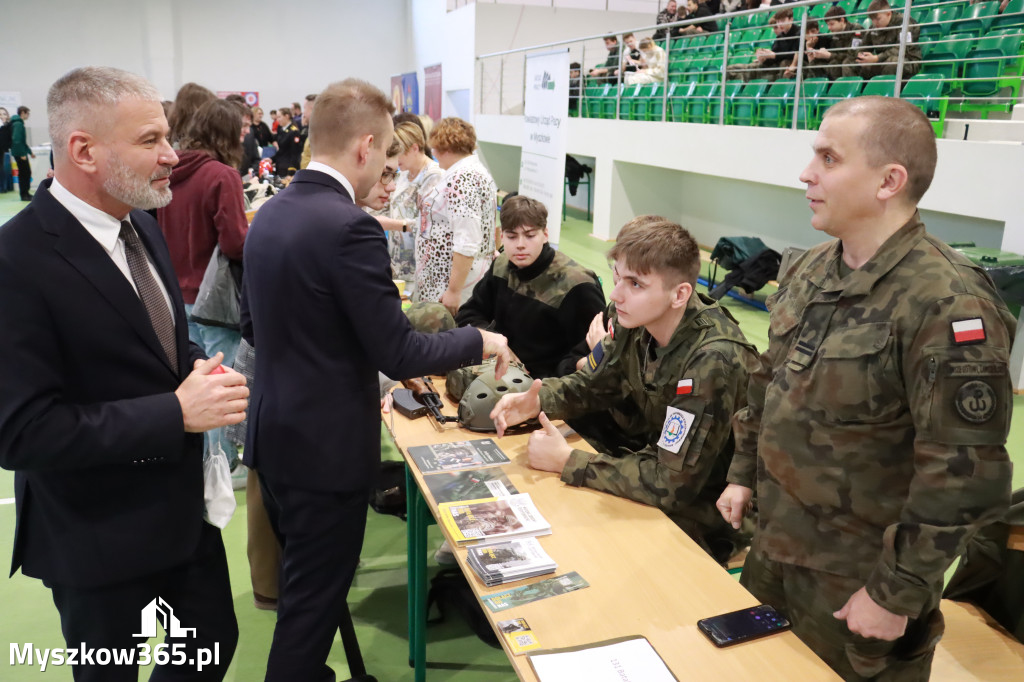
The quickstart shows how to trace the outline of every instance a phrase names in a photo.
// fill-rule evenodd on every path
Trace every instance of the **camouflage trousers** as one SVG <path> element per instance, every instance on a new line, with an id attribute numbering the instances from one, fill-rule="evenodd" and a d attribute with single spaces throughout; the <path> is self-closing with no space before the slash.
<path id="1" fill-rule="evenodd" d="M 863 580 L 830 574 L 794 565 L 772 561 L 753 549 L 746 559 L 740 583 L 762 602 L 773 606 L 790 620 L 796 635 L 846 681 L 876 680 L 882 682 L 927 682 L 936 645 L 944 629 L 944 621 L 938 606 L 939 595 L 924 611 L 925 617 L 909 620 L 905 636 L 891 642 L 863 637 L 850 632 L 844 621 L 835 618 L 832 614 L 843 606 L 851 595 L 863 586 Z"/>

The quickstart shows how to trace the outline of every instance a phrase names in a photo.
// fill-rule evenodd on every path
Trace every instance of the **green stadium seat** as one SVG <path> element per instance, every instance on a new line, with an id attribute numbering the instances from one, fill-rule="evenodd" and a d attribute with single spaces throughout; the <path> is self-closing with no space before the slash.
<path id="1" fill-rule="evenodd" d="M 621 120 L 644 120 L 637 118 L 638 114 L 637 107 L 638 101 L 642 96 L 646 86 L 642 84 L 624 85 L 621 101 L 619 107 L 619 113 L 618 118 Z"/>
<path id="2" fill-rule="evenodd" d="M 794 79 L 780 79 L 772 83 L 765 94 L 761 98 L 755 121 L 756 125 L 764 127 L 787 127 L 791 118 L 791 109 L 796 83 Z"/>
<path id="3" fill-rule="evenodd" d="M 736 98 L 744 84 L 742 80 L 732 80 L 726 82 L 724 98 L 725 102 L 725 117 L 720 116 L 722 98 L 717 90 L 709 103 L 707 118 L 709 123 L 719 124 L 720 117 L 726 122 Z"/>
<path id="4" fill-rule="evenodd" d="M 586 88 L 584 98 L 584 108 L 585 116 L 591 118 L 601 118 L 602 110 L 602 99 L 606 97 L 610 88 L 610 84 L 602 85 L 591 85 Z"/>
<path id="5" fill-rule="evenodd" d="M 900 96 L 921 109 L 929 119 L 937 137 L 942 138 L 949 103 L 948 88 L 943 80 L 935 78 L 926 74 L 918 74 L 907 81 Z"/>
<path id="6" fill-rule="evenodd" d="M 763 11 L 755 14 L 749 15 L 748 24 L 749 27 L 762 26 L 767 26 L 769 20 L 772 12 L 767 11 Z"/>
<path id="7" fill-rule="evenodd" d="M 872 78 L 866 82 L 860 94 L 863 96 L 886 96 L 890 97 L 894 96 L 895 75 L 879 75 Z"/>
<path id="8" fill-rule="evenodd" d="M 964 64 L 964 60 L 975 42 L 972 36 L 964 34 L 951 34 L 948 39 L 922 44 L 922 53 L 924 61 L 919 73 L 941 78 L 947 81 L 950 89 L 958 88 Z"/>
<path id="9" fill-rule="evenodd" d="M 729 27 L 732 32 L 744 29 L 748 26 L 748 15 L 742 15 L 740 16 L 732 17 L 729 22 Z"/>
<path id="10" fill-rule="evenodd" d="M 995 17 L 999 15 L 999 1 L 991 1 L 969 5 L 958 21 L 954 22 L 951 32 L 964 33 L 980 36 L 988 32 Z"/>
<path id="11" fill-rule="evenodd" d="M 819 98 L 819 122 L 828 108 L 839 101 L 860 95 L 864 82 L 863 78 L 856 76 L 844 76 L 835 80 L 829 88 L 826 94 Z"/>
<path id="12" fill-rule="evenodd" d="M 827 11 L 831 6 L 829 2 L 825 2 L 813 6 L 809 13 L 809 17 L 813 18 L 822 19 Z M 823 25 L 822 28 L 827 31 L 827 27 Z"/>
<path id="13" fill-rule="evenodd" d="M 962 89 L 964 96 L 970 98 L 989 98 L 988 101 L 965 101 L 960 106 L 960 111 L 981 111 L 986 117 L 990 111 L 1012 111 L 1012 107 L 1020 92 L 1021 79 L 1024 74 L 1024 59 L 1021 55 L 1022 35 L 1019 29 L 1006 29 L 992 32 L 978 39 L 968 55 L 968 60 L 964 66 Z"/>
<path id="14" fill-rule="evenodd" d="M 957 3 L 943 3 L 939 6 L 931 7 L 920 22 L 921 26 L 918 40 L 922 43 L 942 39 L 951 33 L 952 23 L 960 17 L 961 5 Z"/>
<path id="15" fill-rule="evenodd" d="M 686 64 L 682 72 L 684 76 L 684 82 L 693 81 L 700 81 L 704 69 L 711 60 L 709 57 L 699 57 L 692 60 Z"/>
<path id="16" fill-rule="evenodd" d="M 841 7 L 848 16 L 856 12 L 857 10 L 858 0 L 840 0 L 837 4 L 837 6 Z"/>
<path id="17" fill-rule="evenodd" d="M 675 122 L 686 122 L 685 104 L 693 89 L 697 85 L 694 83 L 672 83 L 669 87 L 667 103 L 669 108 L 668 115 L 668 120 Z"/>
<path id="18" fill-rule="evenodd" d="M 726 123 L 732 125 L 741 125 L 748 126 L 753 125 L 756 119 L 760 100 L 768 88 L 769 81 L 762 79 L 755 79 L 747 82 L 733 100 L 731 113 L 727 111 Z"/>
<path id="19" fill-rule="evenodd" d="M 663 108 L 662 84 L 658 83 L 644 85 L 641 94 L 634 100 L 633 111 L 633 120 L 650 121 L 661 121 Z"/>
<path id="20" fill-rule="evenodd" d="M 819 108 L 821 99 L 826 93 L 831 82 L 828 78 L 821 77 L 803 79 L 801 88 L 802 92 L 797 105 L 797 124 L 799 129 L 816 129 L 820 123 Z"/>
<path id="21" fill-rule="evenodd" d="M 713 84 L 702 83 L 694 85 L 685 100 L 685 112 L 684 117 L 687 122 L 696 123 L 708 123 L 709 105 L 710 99 L 717 95 L 719 85 L 716 83 Z"/>
<path id="22" fill-rule="evenodd" d="M 702 68 L 700 76 L 700 82 L 719 82 L 722 80 L 721 69 L 723 60 L 720 58 L 711 58 L 703 68 Z"/>
<path id="23" fill-rule="evenodd" d="M 1010 0 L 1002 14 L 994 18 L 990 30 L 998 30 L 1002 29 L 1024 27 L 1024 0 Z"/>
<path id="24" fill-rule="evenodd" d="M 601 116 L 602 119 L 616 119 L 616 97 L 622 90 L 624 86 L 620 85 L 616 86 L 609 84 L 609 88 L 605 96 L 601 101 L 602 105 Z"/>
<path id="25" fill-rule="evenodd" d="M 699 51 L 702 56 L 709 56 L 713 57 L 722 53 L 722 43 L 724 36 L 722 32 L 718 32 L 707 36 L 703 44 L 700 46 Z"/>

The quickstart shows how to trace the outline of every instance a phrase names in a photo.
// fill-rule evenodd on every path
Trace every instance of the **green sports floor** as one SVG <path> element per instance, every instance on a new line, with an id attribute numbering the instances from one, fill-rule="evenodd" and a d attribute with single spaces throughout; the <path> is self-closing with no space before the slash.
<path id="1" fill-rule="evenodd" d="M 370 511 L 361 565 L 350 595 L 351 609 L 368 671 L 382 682 L 405 682 L 414 678 L 407 664 L 406 615 L 406 551 L 404 522 L 394 517 L 378 515 Z M 36 668 L 9 665 L 9 645 L 30 643 L 39 648 L 63 647 L 58 617 L 47 589 L 38 581 L 17 575 L 0 583 L 0 681 L 13 682 L 36 680 L 64 681 L 73 679 L 69 667 L 50 668 L 43 674 Z M 274 613 L 253 608 L 246 556 L 245 499 L 239 491 L 237 513 L 224 532 L 240 633 L 238 648 L 226 679 L 242 682 L 261 681 L 274 625 Z M 428 679 L 434 682 L 499 682 L 516 679 L 502 651 L 481 643 L 461 622 L 451 620 L 428 628 Z M 570 217 L 563 225 L 560 249 L 601 276 L 608 294 L 611 276 L 604 254 L 609 245 L 590 236 L 590 223 Z M 0 470 L 0 565 L 6 566 L 14 532 L 13 474 Z M 736 316 L 749 339 L 762 349 L 767 343 L 767 313 L 728 297 L 724 302 Z M 1015 461 L 1014 489 L 1024 486 L 1024 420 L 1017 419 L 1010 433 L 1010 452 Z M 0 194 L 0 225 L 23 207 L 16 193 Z M 342 680 L 349 674 L 339 639 L 329 660 Z M 392 443 L 382 434 L 384 458 L 399 458 Z M 430 548 L 440 543 L 440 534 L 436 526 L 431 528 Z M 1024 396 L 1015 397 L 1017 414 L 1024 414 Z"/>

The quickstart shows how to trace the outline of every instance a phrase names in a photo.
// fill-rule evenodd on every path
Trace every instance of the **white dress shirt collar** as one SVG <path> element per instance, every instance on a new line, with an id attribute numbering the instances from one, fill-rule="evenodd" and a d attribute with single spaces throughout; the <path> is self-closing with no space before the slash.
<path id="1" fill-rule="evenodd" d="M 65 207 L 99 243 L 109 255 L 113 254 L 119 240 L 121 220 L 130 220 L 127 214 L 122 218 L 117 218 L 91 205 L 72 193 L 54 178 L 49 190 L 52 197 Z"/>
<path id="2" fill-rule="evenodd" d="M 307 170 L 312 170 L 322 172 L 330 176 L 340 182 L 354 202 L 357 198 L 352 184 L 342 173 L 326 164 L 312 160 L 307 167 Z"/>

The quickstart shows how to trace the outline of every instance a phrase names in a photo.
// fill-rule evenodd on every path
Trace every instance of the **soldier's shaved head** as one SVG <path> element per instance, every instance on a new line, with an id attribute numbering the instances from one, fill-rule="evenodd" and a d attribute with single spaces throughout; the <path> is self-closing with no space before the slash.
<path id="1" fill-rule="evenodd" d="M 879 167 L 889 164 L 897 164 L 905 168 L 908 176 L 906 197 L 909 202 L 916 205 L 929 187 L 933 178 L 937 160 L 937 151 L 934 132 L 929 121 L 922 111 L 908 102 L 890 97 L 874 96 L 864 96 L 841 101 L 828 109 L 824 119 L 848 116 L 859 116 L 868 119 L 861 136 L 861 144 L 871 166 Z"/>

